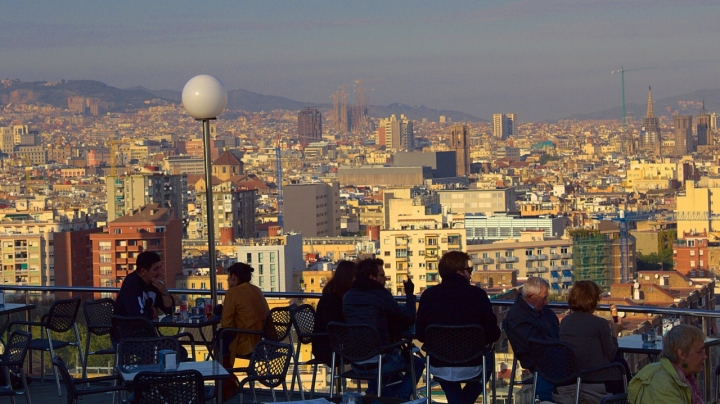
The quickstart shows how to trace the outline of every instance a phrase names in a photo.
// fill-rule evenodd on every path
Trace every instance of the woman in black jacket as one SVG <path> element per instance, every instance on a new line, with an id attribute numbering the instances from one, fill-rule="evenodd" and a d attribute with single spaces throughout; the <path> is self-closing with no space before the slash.
<path id="1" fill-rule="evenodd" d="M 343 311 L 343 296 L 350 289 L 355 278 L 356 265 L 353 262 L 344 260 L 339 262 L 333 276 L 324 287 L 322 296 L 319 300 L 317 307 L 314 328 L 314 333 L 322 333 L 327 332 L 327 324 L 333 321 L 340 322 L 344 322 Z M 324 337 L 314 337 L 312 344 L 312 352 L 315 358 L 320 360 L 328 366 L 331 366 L 332 354 L 328 338 Z"/>

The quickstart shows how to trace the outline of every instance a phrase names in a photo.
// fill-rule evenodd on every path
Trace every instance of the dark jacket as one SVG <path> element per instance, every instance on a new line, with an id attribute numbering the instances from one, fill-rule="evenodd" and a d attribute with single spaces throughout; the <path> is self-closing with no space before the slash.
<path id="1" fill-rule="evenodd" d="M 116 315 L 132 317 L 137 316 L 142 316 L 152 320 L 153 318 L 153 308 L 155 307 L 161 310 L 166 314 L 172 314 L 172 306 L 165 307 L 163 301 L 162 296 L 158 289 L 154 286 L 146 283 L 136 272 L 132 272 L 124 280 L 115 302 L 114 313 Z"/>
<path id="2" fill-rule="evenodd" d="M 425 331 L 428 326 L 433 324 L 448 325 L 462 325 L 477 324 L 483 327 L 485 333 L 486 343 L 490 344 L 498 340 L 500 333 L 497 320 L 486 292 L 481 288 L 471 285 L 466 278 L 456 273 L 443 279 L 442 283 L 425 290 L 421 296 L 416 325 L 416 337 L 420 342 L 425 342 Z M 436 367 L 459 366 L 482 366 L 482 356 L 473 361 L 463 364 L 451 365 L 431 358 L 431 365 Z"/>
<path id="3" fill-rule="evenodd" d="M 343 309 L 343 297 L 339 294 L 327 292 L 323 292 L 322 296 L 318 302 L 313 331 L 316 333 L 322 333 L 327 332 L 327 324 L 330 322 L 344 322 Z M 312 352 L 315 358 L 320 360 L 327 365 L 331 367 L 332 356 L 332 352 L 329 341 L 328 336 L 318 336 L 312 338 Z"/>
<path id="4" fill-rule="evenodd" d="M 593 368 L 613 362 L 617 352 L 617 339 L 613 337 L 608 321 L 591 313 L 581 312 L 574 312 L 564 317 L 560 327 L 560 340 L 567 343 L 572 347 L 582 369 Z M 596 372 L 582 379 L 590 381 L 605 381 L 619 378 L 616 370 L 606 370 L 600 372 Z"/>
<path id="5" fill-rule="evenodd" d="M 503 328 L 507 335 L 512 348 L 513 352 L 520 362 L 523 368 L 527 369 L 534 373 L 535 365 L 530 357 L 529 342 L 530 337 L 543 340 L 559 340 L 559 322 L 557 316 L 547 305 L 539 312 L 532 307 L 519 295 L 514 303 L 509 310 L 503 323 Z"/>
<path id="6" fill-rule="evenodd" d="M 416 299 L 414 295 L 408 295 L 405 307 L 400 306 L 387 289 L 381 284 L 369 278 L 358 278 L 353 282 L 353 286 L 345 295 L 343 299 L 343 314 L 347 324 L 367 324 L 376 328 L 380 336 L 381 344 L 385 345 L 390 344 L 392 340 L 398 337 L 390 330 L 405 330 L 414 324 L 416 311 Z"/>

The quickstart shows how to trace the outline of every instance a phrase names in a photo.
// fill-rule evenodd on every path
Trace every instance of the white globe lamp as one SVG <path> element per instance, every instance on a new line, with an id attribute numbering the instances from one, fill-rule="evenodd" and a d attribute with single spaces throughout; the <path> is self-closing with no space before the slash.
<path id="1" fill-rule="evenodd" d="M 182 92 L 182 102 L 185 109 L 191 116 L 198 120 L 211 119 L 215 118 L 224 110 L 227 103 L 227 92 L 221 81 L 211 75 L 201 74 L 190 79 L 185 85 Z"/>

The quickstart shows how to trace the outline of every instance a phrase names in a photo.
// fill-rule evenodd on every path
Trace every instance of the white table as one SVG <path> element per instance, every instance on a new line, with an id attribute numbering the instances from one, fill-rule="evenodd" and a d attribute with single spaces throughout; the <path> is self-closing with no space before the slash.
<path id="1" fill-rule="evenodd" d="M 200 372 L 204 380 L 218 380 L 228 378 L 230 377 L 230 373 L 217 361 L 201 361 L 199 362 L 180 362 L 176 370 L 177 371 L 189 370 L 191 369 Z M 132 382 L 137 374 L 142 371 L 166 372 L 162 370 L 159 365 L 142 365 L 137 367 L 130 371 L 123 371 L 123 369 L 119 369 L 119 373 L 125 382 Z"/>

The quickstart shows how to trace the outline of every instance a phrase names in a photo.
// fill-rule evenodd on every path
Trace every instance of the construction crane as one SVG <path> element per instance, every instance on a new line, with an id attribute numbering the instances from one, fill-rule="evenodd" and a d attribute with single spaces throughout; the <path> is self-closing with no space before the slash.
<path id="1" fill-rule="evenodd" d="M 276 178 L 278 190 L 277 199 L 278 224 L 282 230 L 283 228 L 283 192 L 282 165 L 280 145 L 280 134 L 278 133 L 275 151 L 276 157 Z"/>
<path id="2" fill-rule="evenodd" d="M 622 81 L 623 99 L 623 118 L 622 122 L 623 128 L 623 132 L 627 132 L 627 119 L 625 107 L 625 72 L 634 72 L 639 70 L 656 69 L 657 66 L 644 67 L 640 67 L 633 69 L 626 69 L 622 66 L 620 66 L 620 69 L 611 71 L 610 74 L 620 73 L 620 80 Z"/>

